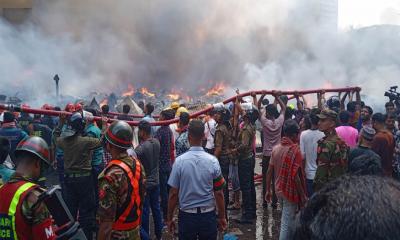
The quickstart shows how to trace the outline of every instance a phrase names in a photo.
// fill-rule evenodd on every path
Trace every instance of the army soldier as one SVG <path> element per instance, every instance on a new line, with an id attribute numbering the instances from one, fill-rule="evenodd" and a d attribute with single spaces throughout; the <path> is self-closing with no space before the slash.
<path id="1" fill-rule="evenodd" d="M 236 144 L 236 148 L 232 151 L 237 153 L 239 157 L 238 168 L 240 187 L 242 193 L 243 205 L 242 217 L 237 221 L 240 223 L 252 223 L 252 220 L 256 218 L 256 195 L 254 181 L 255 155 L 254 157 L 253 145 L 255 137 L 255 121 L 258 119 L 259 115 L 258 111 L 254 107 L 244 112 L 243 119 L 243 126 L 240 130 Z M 240 108 L 240 104 L 236 104 L 240 113 L 243 110 Z"/>
<path id="2" fill-rule="evenodd" d="M 30 137 L 21 141 L 16 148 L 15 153 L 17 168 L 15 173 L 7 183 L 0 188 L 0 194 L 1 198 L 0 205 L 0 239 L 6 240 L 17 239 L 31 239 L 33 240 L 52 239 L 56 238 L 52 223 L 52 219 L 47 208 L 42 202 L 38 202 L 39 195 L 45 191 L 36 183 L 50 165 L 49 156 L 49 151 L 48 146 L 42 138 L 38 137 Z"/>
<path id="3" fill-rule="evenodd" d="M 218 159 L 221 169 L 222 174 L 224 179 L 228 179 L 229 173 L 229 167 L 230 161 L 232 157 L 231 147 L 232 141 L 231 133 L 232 129 L 230 122 L 229 123 L 231 113 L 225 108 L 222 108 L 217 110 L 215 115 L 215 119 L 217 123 L 217 128 L 216 126 L 214 141 L 215 149 L 214 156 Z M 228 183 L 224 188 L 225 209 L 228 207 L 229 201 L 229 196 Z"/>
<path id="4" fill-rule="evenodd" d="M 121 121 L 117 121 L 110 125 L 105 135 L 107 151 L 111 153 L 112 159 L 103 171 L 99 176 L 99 208 L 97 213 L 98 221 L 100 222 L 98 240 L 121 239 L 129 239 L 131 240 L 140 239 L 140 226 L 144 196 L 145 187 L 143 182 L 144 180 L 144 170 L 139 161 L 128 156 L 126 150 L 132 146 L 133 134 L 132 128 L 125 122 Z"/>
<path id="5" fill-rule="evenodd" d="M 324 184 L 342 175 L 346 172 L 347 167 L 348 155 L 349 149 L 344 141 L 340 139 L 335 130 L 337 117 L 337 113 L 329 109 L 325 109 L 318 115 L 319 119 L 318 127 L 320 131 L 324 132 L 325 137 L 318 141 L 317 164 L 318 165 L 314 182 L 314 190 L 317 191 L 322 188 Z"/>

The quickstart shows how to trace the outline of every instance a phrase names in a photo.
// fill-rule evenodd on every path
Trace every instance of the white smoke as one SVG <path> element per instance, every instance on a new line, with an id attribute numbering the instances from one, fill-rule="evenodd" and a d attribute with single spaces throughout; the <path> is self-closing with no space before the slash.
<path id="1" fill-rule="evenodd" d="M 224 82 L 232 88 L 238 87 L 244 90 L 263 89 L 299 89 L 322 87 L 328 81 L 335 87 L 350 85 L 361 85 L 366 94 L 383 99 L 383 90 L 398 83 L 400 59 L 399 35 L 393 35 L 397 30 L 387 31 L 382 35 L 355 33 L 328 34 L 318 29 L 317 19 L 312 16 L 314 9 L 302 6 L 303 1 L 274 0 L 270 1 L 259 0 L 247 1 L 205 0 L 201 1 L 155 0 L 144 1 L 136 0 L 109 1 L 105 0 L 36 0 L 30 18 L 21 26 L 16 26 L 0 22 L 0 68 L 2 91 L 13 94 L 17 92 L 29 93 L 29 97 L 39 99 L 54 96 L 54 82 L 51 77 L 59 73 L 61 94 L 86 96 L 91 91 L 122 92 L 130 82 L 134 87 L 147 87 L 154 92 L 173 89 L 187 91 L 189 96 L 197 94 L 199 89 L 209 87 L 218 82 Z"/>

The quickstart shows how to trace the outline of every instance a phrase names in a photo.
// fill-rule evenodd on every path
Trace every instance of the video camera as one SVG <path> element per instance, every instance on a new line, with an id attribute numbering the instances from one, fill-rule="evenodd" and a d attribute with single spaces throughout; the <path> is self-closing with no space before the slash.
<path id="1" fill-rule="evenodd" d="M 57 227 L 56 234 L 58 240 L 87 240 L 83 231 L 80 227 L 78 222 L 75 221 L 61 195 L 60 188 L 59 186 L 55 186 L 40 195 L 38 202 L 42 202 L 45 204 L 53 218 Z"/>
<path id="2" fill-rule="evenodd" d="M 400 93 L 398 92 L 397 91 L 398 86 L 391 86 L 389 90 L 385 92 L 384 96 L 389 98 L 390 101 L 395 101 L 396 103 L 400 103 Z"/>

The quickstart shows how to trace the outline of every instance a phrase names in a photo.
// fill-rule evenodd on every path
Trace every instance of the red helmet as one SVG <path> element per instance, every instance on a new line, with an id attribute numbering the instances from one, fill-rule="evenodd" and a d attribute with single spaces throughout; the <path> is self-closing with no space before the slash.
<path id="1" fill-rule="evenodd" d="M 53 106 L 52 106 L 49 104 L 44 104 L 42 107 L 42 109 L 47 110 L 53 110 Z"/>
<path id="2" fill-rule="evenodd" d="M 68 103 L 65 108 L 65 111 L 70 112 L 75 112 L 75 105 L 72 103 Z"/>
<path id="3" fill-rule="evenodd" d="M 75 111 L 82 111 L 82 109 L 83 109 L 81 104 L 80 103 L 76 103 L 78 104 L 75 104 Z"/>

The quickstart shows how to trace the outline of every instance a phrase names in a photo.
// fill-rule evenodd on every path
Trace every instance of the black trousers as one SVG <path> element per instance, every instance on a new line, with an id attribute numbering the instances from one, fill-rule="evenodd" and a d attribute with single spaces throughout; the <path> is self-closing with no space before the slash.
<path id="1" fill-rule="evenodd" d="M 238 172 L 241 190 L 242 194 L 243 208 L 242 214 L 246 217 L 251 218 L 255 217 L 256 213 L 256 194 L 254 181 L 254 177 L 255 159 L 253 155 L 248 157 L 239 159 L 238 168 Z"/>
<path id="2" fill-rule="evenodd" d="M 78 220 L 87 238 L 88 239 L 92 239 L 92 236 L 95 229 L 96 203 L 95 197 L 95 193 L 93 181 L 93 175 L 81 177 L 65 177 L 65 201 L 73 217 Z M 78 217 L 78 212 L 79 214 L 79 220 Z"/>
<path id="3" fill-rule="evenodd" d="M 263 156 L 262 163 L 262 169 L 263 185 L 262 183 L 263 190 L 263 194 L 262 196 L 264 205 L 267 205 L 267 202 L 265 201 L 266 187 L 266 177 L 269 165 L 270 159 L 272 157 L 268 156 Z M 275 179 L 274 175 L 279 173 L 274 173 L 272 177 L 272 204 L 275 205 L 277 204 L 277 197 L 275 191 Z"/>
<path id="4" fill-rule="evenodd" d="M 222 174 L 226 182 L 226 184 L 223 190 L 224 194 L 225 207 L 225 211 L 227 212 L 227 208 L 229 204 L 229 190 L 228 186 L 229 168 L 230 160 L 229 156 L 220 156 L 218 160 L 219 160 L 220 165 Z M 227 217 L 227 214 L 226 215 Z"/>

